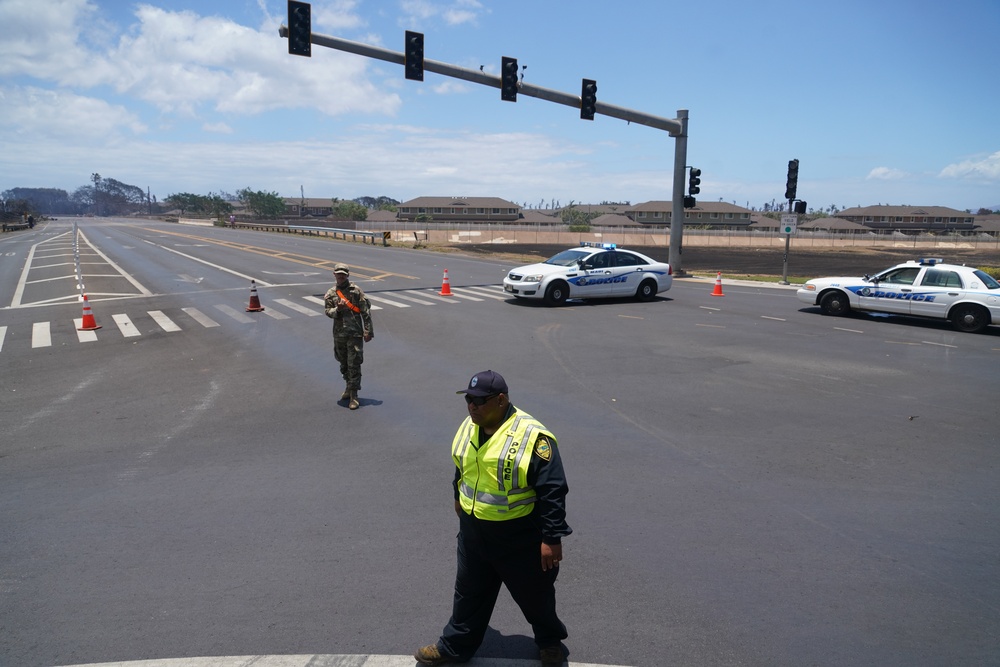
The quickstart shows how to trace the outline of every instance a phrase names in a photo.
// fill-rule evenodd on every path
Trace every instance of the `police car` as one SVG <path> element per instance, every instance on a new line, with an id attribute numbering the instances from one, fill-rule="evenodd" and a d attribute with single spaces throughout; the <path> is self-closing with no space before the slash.
<path id="1" fill-rule="evenodd" d="M 567 249 L 540 263 L 523 266 L 511 270 L 503 281 L 505 292 L 518 298 L 541 299 L 552 305 L 561 305 L 568 299 L 623 297 L 635 297 L 641 300 L 652 300 L 657 293 L 669 290 L 672 284 L 672 271 L 669 264 L 658 262 L 638 252 L 618 248 L 616 244 L 582 242 L 579 247 Z"/>
<path id="2" fill-rule="evenodd" d="M 821 278 L 807 281 L 797 292 L 799 300 L 811 305 L 818 305 L 825 315 L 846 315 L 852 310 L 892 313 L 949 320 L 960 331 L 973 333 L 984 331 L 989 324 L 1000 323 L 1000 282 L 981 270 L 970 267 L 943 263 L 942 259 L 920 259 L 895 266 L 873 276 Z"/>

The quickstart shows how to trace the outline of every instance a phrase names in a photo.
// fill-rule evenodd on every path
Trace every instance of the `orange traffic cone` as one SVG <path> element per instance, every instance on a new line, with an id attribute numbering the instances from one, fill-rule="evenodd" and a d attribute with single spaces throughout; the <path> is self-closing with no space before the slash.
<path id="1" fill-rule="evenodd" d="M 448 269 L 445 268 L 444 271 L 443 281 L 441 291 L 438 293 L 443 296 L 452 296 L 449 277 L 448 273 Z"/>
<path id="2" fill-rule="evenodd" d="M 261 306 L 257 292 L 255 280 L 252 280 L 250 301 L 248 307 L 246 308 L 246 312 L 256 312 L 265 311 L 264 307 Z"/>
<path id="3" fill-rule="evenodd" d="M 80 331 L 90 331 L 102 328 L 97 323 L 90 306 L 88 297 L 84 293 L 83 298 L 83 313 L 81 325 L 78 329 Z"/>
<path id="4" fill-rule="evenodd" d="M 720 297 L 724 296 L 722 289 L 721 272 L 717 272 L 717 277 L 714 288 L 710 296 L 715 296 Z"/>

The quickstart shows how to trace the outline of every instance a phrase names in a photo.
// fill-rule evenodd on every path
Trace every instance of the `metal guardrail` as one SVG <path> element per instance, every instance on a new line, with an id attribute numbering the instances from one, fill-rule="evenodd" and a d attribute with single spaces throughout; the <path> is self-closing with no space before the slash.
<path id="1" fill-rule="evenodd" d="M 27 223 L 12 223 L 4 222 L 2 225 L 2 232 L 13 231 L 18 230 L 29 229 L 30 225 Z"/>
<path id="2" fill-rule="evenodd" d="M 347 240 L 349 236 L 355 243 L 360 238 L 362 243 L 370 242 L 373 246 L 377 239 L 381 240 L 383 246 L 388 246 L 388 241 L 391 236 L 391 232 L 373 231 L 365 231 L 324 227 L 316 227 L 296 225 L 259 223 L 234 222 L 226 226 L 248 229 L 254 229 L 265 231 L 296 233 L 312 236 L 325 236 Z"/>

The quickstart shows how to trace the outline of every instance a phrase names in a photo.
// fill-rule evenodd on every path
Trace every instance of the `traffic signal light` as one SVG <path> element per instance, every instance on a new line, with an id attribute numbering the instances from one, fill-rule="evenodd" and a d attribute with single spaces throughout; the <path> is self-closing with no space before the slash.
<path id="1" fill-rule="evenodd" d="M 311 57 L 311 8 L 310 4 L 293 0 L 288 0 L 287 6 L 288 10 L 288 54 Z"/>
<path id="2" fill-rule="evenodd" d="M 683 199 L 683 208 L 694 208 L 696 205 L 696 198 L 692 196 L 684 196 Z"/>
<path id="3" fill-rule="evenodd" d="M 587 79 L 583 79 L 581 93 L 581 106 L 580 115 L 581 119 L 590 120 L 594 120 L 596 109 L 597 98 L 596 96 L 597 88 L 596 81 Z"/>
<path id="4" fill-rule="evenodd" d="M 424 53 L 424 34 L 410 31 L 405 31 L 405 54 L 404 58 L 405 78 L 409 80 L 423 81 Z"/>
<path id="5" fill-rule="evenodd" d="M 501 99 L 504 101 L 516 102 L 518 89 L 518 64 L 516 58 L 502 57 L 501 72 Z"/>
<path id="6" fill-rule="evenodd" d="M 796 199 L 797 181 L 798 177 L 799 161 L 797 158 L 789 161 L 788 166 L 788 170 L 786 186 L 785 198 L 791 200 Z"/>
<path id="7" fill-rule="evenodd" d="M 807 202 L 801 200 L 794 203 L 794 213 L 799 214 L 805 214 L 807 211 Z"/>
<path id="8" fill-rule="evenodd" d="M 688 194 L 692 197 L 700 193 L 700 187 L 699 187 L 701 180 L 700 178 L 701 170 L 697 168 L 691 167 L 689 175 Z"/>

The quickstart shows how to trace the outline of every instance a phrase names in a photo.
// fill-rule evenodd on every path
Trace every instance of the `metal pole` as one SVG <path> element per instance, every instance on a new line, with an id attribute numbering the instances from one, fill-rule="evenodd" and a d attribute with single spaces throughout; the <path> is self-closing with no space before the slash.
<path id="1" fill-rule="evenodd" d="M 790 234 L 785 234 L 785 245 L 783 257 L 783 268 L 782 277 L 778 284 L 784 285 L 788 285 L 787 275 L 788 263 L 788 256 L 790 244 Z M 788 214 L 791 215 L 793 207 L 793 199 L 789 199 L 788 206 Z"/>
<path id="2" fill-rule="evenodd" d="M 682 264 L 682 242 L 685 210 L 684 205 L 684 179 L 686 167 L 687 142 L 688 110 L 682 109 L 677 112 L 680 125 L 680 131 L 675 137 L 674 176 L 672 192 L 672 207 L 670 229 L 670 243 L 668 261 L 675 276 L 681 277 L 685 275 Z"/>

